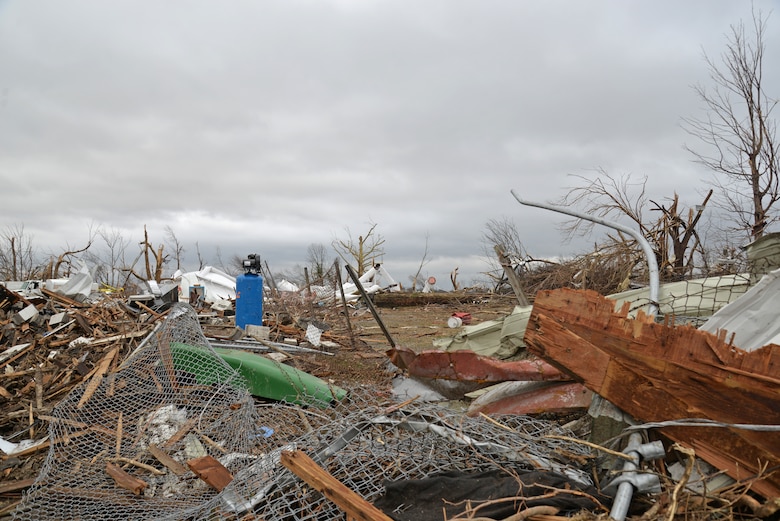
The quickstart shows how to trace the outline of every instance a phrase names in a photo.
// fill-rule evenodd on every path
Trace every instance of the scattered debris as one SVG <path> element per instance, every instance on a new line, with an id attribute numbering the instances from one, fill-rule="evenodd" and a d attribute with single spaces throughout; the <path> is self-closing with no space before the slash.
<path id="1" fill-rule="evenodd" d="M 454 312 L 448 320 L 448 327 L 455 329 L 464 325 L 470 325 L 472 318 L 470 313 L 462 312 Z"/>
<path id="2" fill-rule="evenodd" d="M 518 306 L 506 317 L 474 324 L 472 314 L 456 304 L 434 324 L 458 318 L 457 336 L 432 342 L 439 349 L 419 350 L 397 345 L 373 300 L 397 286 L 379 265 L 370 277 L 329 288 L 310 286 L 303 291 L 280 284 L 267 293 L 264 322 L 244 332 L 234 326 L 230 296 L 208 303 L 208 285 L 223 276 L 212 271 L 171 284 L 150 284 L 144 295 L 57 293 L 67 282 L 26 284 L 22 293 L 0 285 L 0 408 L 0 475 L 14 479 L 0 486 L 0 493 L 18 498 L 0 510 L 18 520 L 61 519 L 63 510 L 80 519 L 133 518 L 208 520 L 233 519 L 429 519 L 525 518 L 531 516 L 627 517 L 704 519 L 717 509 L 719 517 L 732 518 L 737 510 L 762 518 L 774 515 L 780 491 L 778 438 L 776 313 L 772 308 L 780 272 L 771 273 L 751 289 L 749 276 L 713 278 L 661 286 L 656 303 L 662 313 L 681 313 L 690 324 L 721 308 L 701 329 L 675 324 L 680 315 L 651 321 L 643 312 L 651 304 L 648 293 L 636 290 L 608 298 L 583 290 L 539 292 L 532 306 Z M 436 404 L 414 397 L 396 404 L 388 389 L 369 384 L 341 387 L 333 380 L 346 370 L 381 372 L 388 386 L 393 373 L 382 368 L 389 357 L 396 373 L 483 391 L 472 399 Z M 604 447 L 586 440 L 589 418 L 584 412 L 597 392 L 640 421 L 622 434 L 628 442 Z M 349 322 L 359 316 L 372 317 L 390 348 L 385 355 L 360 342 L 367 329 Z M 724 471 L 733 479 L 727 483 L 712 479 Z M 184 303 L 172 302 L 184 283 Z M 348 337 L 333 326 L 346 321 Z"/>

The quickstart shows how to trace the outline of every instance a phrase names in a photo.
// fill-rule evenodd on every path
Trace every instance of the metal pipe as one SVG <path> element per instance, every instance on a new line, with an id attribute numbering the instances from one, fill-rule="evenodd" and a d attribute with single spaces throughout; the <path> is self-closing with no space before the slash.
<path id="1" fill-rule="evenodd" d="M 345 268 L 355 284 L 359 292 L 363 298 L 367 306 L 389 343 L 391 347 L 395 348 L 396 346 L 395 342 L 390 334 L 365 290 L 361 281 L 357 274 L 349 264 L 345 264 Z"/>
<path id="2" fill-rule="evenodd" d="M 619 521 L 623 521 L 626 517 L 632 499 L 634 487 L 630 481 L 624 481 L 619 484 L 610 513 L 610 518 Z M 639 454 L 634 451 L 630 451 L 626 454 L 631 456 L 633 460 L 626 460 L 623 469 L 623 473 L 634 473 L 638 468 Z M 633 433 L 629 436 L 628 447 L 637 446 L 641 444 L 642 439 L 640 433 Z"/>
<path id="3" fill-rule="evenodd" d="M 517 194 L 513 188 L 510 192 L 520 204 L 542 208 L 572 216 L 606 226 L 631 235 L 641 246 L 646 257 L 649 273 L 649 296 L 648 315 L 655 316 L 658 311 L 659 285 L 659 271 L 657 261 L 654 253 L 648 241 L 640 234 L 636 231 L 621 224 L 585 214 L 577 211 L 546 204 L 528 201 L 521 199 Z"/>

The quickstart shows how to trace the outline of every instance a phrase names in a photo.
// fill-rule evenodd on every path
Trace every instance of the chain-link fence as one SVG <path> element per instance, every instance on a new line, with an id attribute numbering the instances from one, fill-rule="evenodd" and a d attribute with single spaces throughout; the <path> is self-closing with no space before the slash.
<path id="1" fill-rule="evenodd" d="M 578 443 L 545 436 L 567 434 L 554 423 L 517 415 L 497 420 L 464 417 L 461 413 L 430 403 L 384 408 L 357 392 L 328 409 L 302 407 L 283 402 L 256 404 L 246 389 L 246 382 L 214 352 L 200 330 L 195 312 L 185 304 L 176 304 L 160 330 L 154 333 L 122 364 L 99 381 L 78 387 L 54 409 L 50 423 L 50 450 L 38 479 L 12 516 L 16 520 L 105 519 L 211 520 L 222 519 L 326 520 L 346 518 L 340 509 L 280 464 L 282 450 L 302 449 L 341 482 L 371 502 L 383 495 L 385 480 L 419 479 L 454 470 L 473 472 L 501 469 L 508 472 L 537 469 L 555 472 L 575 484 L 590 485 L 590 473 L 583 465 L 589 450 Z M 233 480 L 219 492 L 187 469 L 187 463 L 209 455 L 230 471 Z M 119 478 L 111 466 L 122 470 Z"/>

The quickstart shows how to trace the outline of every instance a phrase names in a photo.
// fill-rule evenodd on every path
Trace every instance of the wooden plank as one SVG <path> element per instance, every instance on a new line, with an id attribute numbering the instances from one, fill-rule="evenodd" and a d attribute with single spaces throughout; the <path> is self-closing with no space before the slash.
<path id="1" fill-rule="evenodd" d="M 335 478 L 329 473 L 314 462 L 310 457 L 300 450 L 294 451 L 282 451 L 281 456 L 281 463 L 311 486 L 323 494 L 347 514 L 347 518 L 362 521 L 393 521 L 388 516 Z"/>
<path id="2" fill-rule="evenodd" d="M 162 448 L 170 448 L 178 442 L 185 437 L 198 421 L 198 417 L 197 416 L 188 419 L 168 440 L 163 443 Z"/>
<path id="3" fill-rule="evenodd" d="M 50 298 L 58 301 L 69 306 L 80 308 L 85 308 L 89 307 L 89 304 L 82 303 L 60 294 L 42 287 L 40 289 L 42 293 Z"/>
<path id="4" fill-rule="evenodd" d="M 141 495 L 148 484 L 144 481 L 127 473 L 119 467 L 107 461 L 106 466 L 106 471 L 109 475 L 115 481 L 116 485 L 129 491 L 136 495 Z"/>
<path id="5" fill-rule="evenodd" d="M 14 481 L 9 481 L 4 483 L 0 483 L 0 495 L 18 492 L 29 488 L 35 481 L 34 477 L 29 479 L 20 480 Z"/>
<path id="6" fill-rule="evenodd" d="M 597 306 L 610 311 L 614 303 L 593 292 L 577 292 L 569 289 L 565 308 L 555 310 L 545 299 L 543 295 L 539 295 L 526 333 L 528 337 L 540 336 L 532 329 L 539 320 L 545 320 L 546 339 L 560 335 L 569 335 L 564 338 L 550 341 L 547 345 L 555 343 L 564 348 L 579 338 L 589 345 L 581 347 L 590 354 L 597 345 L 602 356 L 617 357 L 640 373 L 649 371 L 659 386 L 667 387 L 671 393 L 681 395 L 700 415 L 730 423 L 759 423 L 780 424 L 780 410 L 777 406 L 780 394 L 777 378 L 764 368 L 762 373 L 735 370 L 721 362 L 712 352 L 711 345 L 719 339 L 709 333 L 686 326 L 668 327 L 653 323 L 643 324 L 637 337 L 633 320 L 615 314 L 607 324 L 599 322 L 594 326 L 587 315 Z M 749 353 L 731 347 L 722 357 L 729 362 L 740 363 L 746 358 L 755 357 L 763 361 L 766 355 L 761 350 Z M 574 360 L 563 351 L 559 355 L 564 366 L 576 363 L 579 374 L 598 370 L 590 359 Z M 577 301 L 577 293 L 584 293 L 582 300 Z M 592 300 L 593 294 L 601 300 Z"/>
<path id="7" fill-rule="evenodd" d="M 213 488 L 220 492 L 233 480 L 232 474 L 217 460 L 211 456 L 204 456 L 186 462 L 189 468 L 202 480 Z"/>
<path id="8" fill-rule="evenodd" d="M 188 469 L 170 456 L 167 452 L 153 444 L 149 444 L 147 449 L 158 461 L 177 475 L 181 476 L 187 473 Z"/>
<path id="9" fill-rule="evenodd" d="M 84 406 L 98 388 L 113 359 L 118 352 L 118 347 L 115 347 L 108 352 L 96 367 L 94 373 L 79 401 L 76 408 L 80 409 Z"/>

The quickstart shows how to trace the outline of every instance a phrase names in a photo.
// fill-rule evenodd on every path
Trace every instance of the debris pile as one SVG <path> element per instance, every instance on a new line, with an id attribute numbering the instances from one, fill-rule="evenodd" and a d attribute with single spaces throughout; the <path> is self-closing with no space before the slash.
<path id="1" fill-rule="evenodd" d="M 360 295 L 392 349 L 386 353 L 401 368 L 432 380 L 501 385 L 470 402 L 436 404 L 413 398 L 399 404 L 375 379 L 340 389 L 336 380 L 359 373 L 362 362 L 375 377 L 387 358 L 361 340 L 362 330 L 349 322 L 364 313 L 335 292 L 268 292 L 263 324 L 237 329 L 228 310 L 209 308 L 202 299 L 170 305 L 162 295 L 152 299 L 74 299 L 43 288 L 22 294 L 0 288 L 2 425 L 2 472 L 15 481 L 0 485 L 0 495 L 28 489 L 20 503 L 1 512 L 19 520 L 75 518 L 84 519 L 324 519 L 437 520 L 577 517 L 584 520 L 604 517 L 653 519 L 768 518 L 779 510 L 777 397 L 778 333 L 772 301 L 780 288 L 780 270 L 749 290 L 745 278 L 687 283 L 696 294 L 684 295 L 676 285 L 661 290 L 655 302 L 636 292 L 612 300 L 590 291 L 567 289 L 539 292 L 532 306 L 517 306 L 509 318 L 466 326 L 472 314 L 462 309 L 443 315 L 440 328 L 455 316 L 459 333 L 441 350 L 416 352 L 396 344 L 364 290 Z M 630 425 L 612 439 L 592 437 L 595 422 L 584 409 L 613 401 Z M 675 312 L 695 318 L 730 301 L 710 330 L 675 325 Z M 34 468 L 30 454 L 42 456 L 49 449 L 37 479 L 20 479 L 22 467 Z M 725 327 L 754 347 L 746 352 L 718 329 Z M 656 321 L 642 311 L 647 305 L 659 306 L 667 318 Z M 743 320 L 762 324 L 756 331 L 739 326 Z"/>
<path id="2" fill-rule="evenodd" d="M 49 419 L 50 450 L 39 477 L 14 514 L 16 519 L 61 519 L 63 510 L 74 519 L 158 519 L 207 518 L 209 512 L 227 500 L 219 495 L 240 471 L 249 467 L 263 452 L 264 447 L 257 443 L 270 431 L 260 429 L 255 418 L 254 402 L 242 377 L 214 352 L 202 332 L 195 312 L 186 304 L 176 304 L 158 333 L 149 336 L 144 344 L 114 370 L 75 389 L 55 407 Z M 112 350 L 98 366 L 108 368 L 116 358 Z"/>
<path id="3" fill-rule="evenodd" d="M 116 368 L 123 358 L 152 331 L 161 314 L 128 306 L 124 300 L 107 296 L 93 302 L 75 300 L 44 288 L 26 297 L 0 285 L 0 327 L 2 331 L 1 345 L 6 347 L 0 354 L 0 432 L 5 440 L 12 443 L 19 438 L 34 438 L 35 431 L 40 431 L 53 405 L 60 401 L 77 385 L 87 380 L 98 381 L 108 372 Z"/>
<path id="4" fill-rule="evenodd" d="M 300 485 L 300 478 L 281 464 L 289 450 L 304 449 L 314 463 L 369 502 L 384 496 L 392 511 L 404 510 L 389 492 L 407 480 L 429 479 L 459 471 L 465 480 L 486 473 L 500 474 L 506 479 L 533 471 L 534 484 L 543 477 L 559 498 L 561 510 L 603 509 L 603 498 L 592 485 L 586 448 L 571 439 L 556 424 L 517 416 L 502 421 L 464 418 L 455 411 L 428 404 L 402 404 L 382 408 L 356 396 L 326 412 L 307 411 L 284 402 L 255 407 L 244 380 L 211 347 L 201 330 L 196 313 L 184 303 L 171 308 L 163 325 L 114 369 L 72 390 L 53 410 L 49 419 L 50 449 L 39 477 L 13 515 L 15 519 L 61 519 L 63 510 L 80 519 L 134 518 L 157 519 L 240 519 L 252 511 L 256 519 L 338 519 L 340 509 L 315 489 Z M 479 510 L 480 501 L 472 500 L 448 509 L 465 513 Z M 523 500 L 519 484 L 506 502 L 516 505 Z M 114 352 L 105 355 L 97 366 L 109 368 L 116 359 Z"/>

